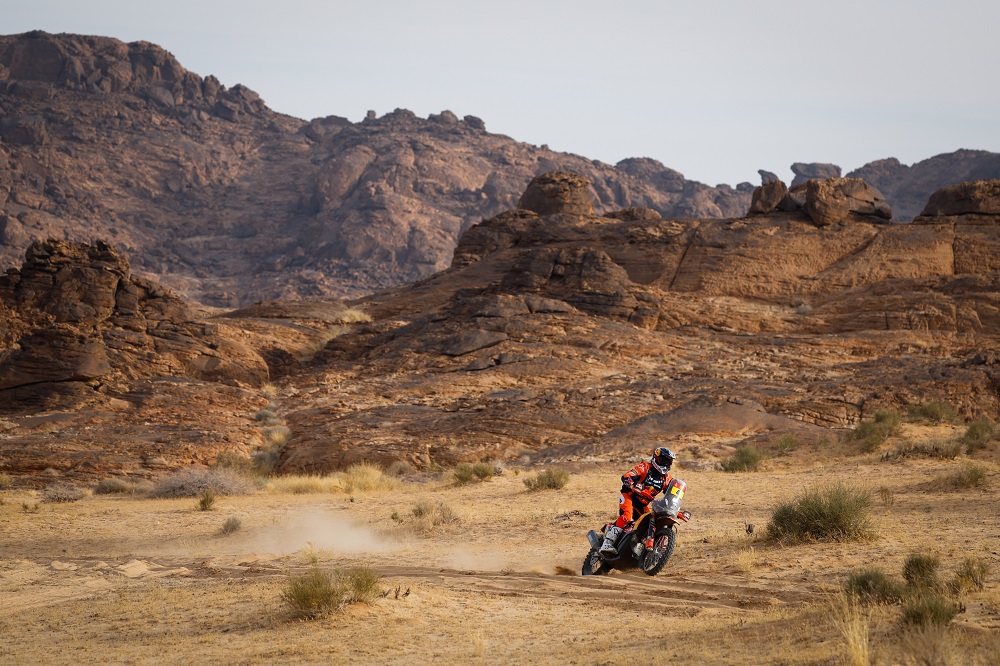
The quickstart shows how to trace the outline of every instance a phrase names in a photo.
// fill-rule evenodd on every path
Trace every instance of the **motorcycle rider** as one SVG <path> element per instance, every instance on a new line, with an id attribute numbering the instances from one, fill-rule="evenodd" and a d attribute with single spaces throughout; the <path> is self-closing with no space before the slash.
<path id="1" fill-rule="evenodd" d="M 656 447 L 649 462 L 641 462 L 623 475 L 618 517 L 614 525 L 607 530 L 604 541 L 599 550 L 602 555 L 616 555 L 617 550 L 614 544 L 625 526 L 631 522 L 634 515 L 642 516 L 647 506 L 664 488 L 674 477 L 669 473 L 676 456 L 670 449 L 663 447 Z"/>

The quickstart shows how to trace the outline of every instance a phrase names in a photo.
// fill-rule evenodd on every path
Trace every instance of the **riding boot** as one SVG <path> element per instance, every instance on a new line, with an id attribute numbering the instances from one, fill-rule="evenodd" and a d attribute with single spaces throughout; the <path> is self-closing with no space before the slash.
<path id="1" fill-rule="evenodd" d="M 622 531 L 622 528 L 616 526 L 612 526 L 607 531 L 605 535 L 604 541 L 599 550 L 599 553 L 613 555 L 618 553 L 614 543 Z"/>

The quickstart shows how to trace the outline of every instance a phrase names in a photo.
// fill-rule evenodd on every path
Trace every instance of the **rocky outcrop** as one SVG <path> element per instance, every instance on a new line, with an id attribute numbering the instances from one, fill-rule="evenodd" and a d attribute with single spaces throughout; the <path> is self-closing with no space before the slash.
<path id="1" fill-rule="evenodd" d="M 934 193 L 921 213 L 921 217 L 973 215 L 1000 216 L 1000 179 L 967 182 L 943 188 Z"/>
<path id="2" fill-rule="evenodd" d="M 835 164 L 817 163 L 802 163 L 800 162 L 791 164 L 791 170 L 795 174 L 791 185 L 792 187 L 803 184 L 812 179 L 827 180 L 841 177 L 841 168 Z"/>
<path id="3" fill-rule="evenodd" d="M 852 215 L 864 216 L 889 221 L 892 217 L 892 211 L 882 194 L 860 179 L 854 178 L 835 178 L 827 180 L 808 180 L 806 187 L 806 199 L 804 209 L 817 226 L 828 226 L 846 220 Z"/>
<path id="4" fill-rule="evenodd" d="M 27 387 L 43 398 L 52 382 L 113 382 L 122 380 L 175 375 L 239 385 L 258 385 L 267 379 L 267 368 L 259 356 L 247 348 L 218 336 L 212 325 L 195 322 L 188 307 L 174 295 L 155 284 L 131 275 L 128 261 L 105 242 L 89 245 L 58 241 L 34 243 L 27 252 L 23 266 L 0 277 L 0 297 L 14 322 L 5 325 L 17 329 L 0 352 L 0 396 L 6 390 Z"/>
<path id="5" fill-rule="evenodd" d="M 788 187 L 779 179 L 775 178 L 774 180 L 768 180 L 760 186 L 754 189 L 749 210 L 747 215 L 756 215 L 765 214 L 775 210 L 788 194 Z"/>
<path id="6" fill-rule="evenodd" d="M 530 211 L 540 215 L 549 215 L 561 213 L 584 215 L 594 215 L 593 200 L 589 192 L 589 181 L 577 174 L 562 172 L 551 172 L 534 177 L 518 202 L 518 208 Z"/>
<path id="7" fill-rule="evenodd" d="M 893 158 L 872 162 L 848 174 L 848 176 L 861 178 L 885 194 L 893 209 L 895 220 L 908 221 L 921 214 L 932 194 L 941 188 L 965 182 L 988 179 L 1000 179 L 1000 154 L 985 151 L 959 150 L 952 153 L 938 155 L 908 166 Z"/>

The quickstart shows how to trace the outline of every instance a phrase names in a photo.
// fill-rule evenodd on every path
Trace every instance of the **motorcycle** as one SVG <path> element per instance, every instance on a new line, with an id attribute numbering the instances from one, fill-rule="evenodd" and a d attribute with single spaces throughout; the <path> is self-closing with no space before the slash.
<path id="1" fill-rule="evenodd" d="M 673 552 L 676 542 L 677 524 L 689 522 L 691 516 L 690 512 L 679 510 L 687 487 L 684 482 L 675 478 L 664 488 L 663 496 L 652 501 L 645 512 L 629 526 L 625 528 L 615 543 L 617 554 L 601 554 L 600 549 L 606 532 L 615 522 L 606 523 L 599 534 L 596 530 L 591 530 L 586 534 L 591 548 L 584 560 L 582 570 L 583 575 L 602 575 L 614 569 L 624 570 L 638 568 L 651 577 L 660 572 Z"/>

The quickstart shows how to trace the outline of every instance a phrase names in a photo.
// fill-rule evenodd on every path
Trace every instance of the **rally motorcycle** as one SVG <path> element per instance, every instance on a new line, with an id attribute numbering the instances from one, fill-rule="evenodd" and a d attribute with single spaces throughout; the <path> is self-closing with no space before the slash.
<path id="1" fill-rule="evenodd" d="M 646 511 L 620 534 L 615 544 L 617 554 L 601 554 L 599 550 L 603 542 L 604 534 L 615 522 L 608 522 L 599 533 L 595 530 L 590 530 L 587 535 L 591 548 L 583 562 L 582 575 L 600 575 L 615 569 L 621 570 L 638 568 L 651 577 L 660 572 L 673 552 L 676 542 L 677 524 L 689 522 L 691 516 L 690 512 L 679 510 L 687 485 L 677 478 L 671 480 L 664 489 L 662 497 L 651 502 Z"/>

